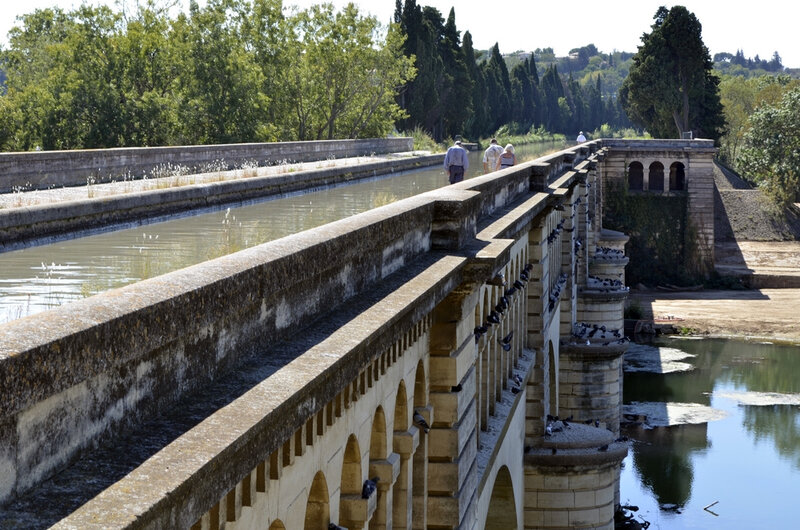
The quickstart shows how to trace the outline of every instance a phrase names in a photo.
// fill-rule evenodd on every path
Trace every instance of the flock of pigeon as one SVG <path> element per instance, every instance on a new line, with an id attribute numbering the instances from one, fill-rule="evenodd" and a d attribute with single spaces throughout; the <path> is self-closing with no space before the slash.
<path id="1" fill-rule="evenodd" d="M 616 260 L 623 259 L 625 256 L 624 251 L 620 249 L 616 249 L 608 247 L 596 247 L 596 250 L 594 258 L 597 260 Z"/>
<path id="2" fill-rule="evenodd" d="M 520 291 L 525 288 L 525 284 L 531 279 L 529 275 L 533 265 L 529 263 L 524 268 L 520 275 L 519 279 L 515 280 L 512 286 L 504 290 L 504 293 L 499 302 L 487 316 L 486 321 L 482 324 L 474 328 L 474 332 L 475 342 L 478 343 L 483 335 L 487 333 L 492 326 L 500 324 L 502 316 L 510 305 L 512 298 Z M 499 340 L 504 351 L 510 351 L 513 334 L 513 330 L 507 335 Z M 502 274 L 495 277 L 495 281 L 487 283 L 499 286 L 505 287 L 507 284 Z"/>
<path id="3" fill-rule="evenodd" d="M 546 423 L 544 436 L 549 437 L 556 433 L 559 433 L 569 429 L 573 421 L 573 417 L 571 414 L 569 417 L 562 419 L 557 416 L 548 415 L 546 417 Z M 600 421 L 597 419 L 588 419 L 583 421 L 584 424 L 598 428 L 600 427 Z M 613 441 L 616 443 L 628 441 L 628 437 L 624 436 L 620 436 Z M 608 450 L 609 446 L 607 443 L 597 448 L 597 451 L 604 452 Z M 557 448 L 551 448 L 552 454 L 557 454 Z M 526 446 L 526 452 L 530 449 Z"/>
<path id="4" fill-rule="evenodd" d="M 566 283 L 568 278 L 568 273 L 561 273 L 558 278 L 557 282 L 551 291 L 549 296 L 548 307 L 549 312 L 553 310 L 560 296 L 561 291 Z"/>
<path id="5" fill-rule="evenodd" d="M 595 339 L 596 344 L 598 340 L 609 339 L 599 344 L 603 346 L 608 346 L 612 344 L 624 344 L 630 340 L 629 338 L 624 336 L 621 329 L 612 329 L 608 328 L 604 325 L 592 324 L 582 322 L 576 324 L 573 328 L 572 336 L 582 343 L 585 339 L 587 345 L 591 343 L 591 339 Z"/>
<path id="6" fill-rule="evenodd" d="M 589 275 L 587 279 L 587 288 L 597 291 L 604 292 L 609 292 L 628 291 L 629 289 L 621 280 L 617 279 L 605 278 Z"/>

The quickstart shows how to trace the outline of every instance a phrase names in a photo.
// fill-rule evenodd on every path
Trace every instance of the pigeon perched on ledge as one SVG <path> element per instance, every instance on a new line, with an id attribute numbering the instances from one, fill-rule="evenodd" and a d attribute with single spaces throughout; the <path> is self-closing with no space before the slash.
<path id="1" fill-rule="evenodd" d="M 415 410 L 413 416 L 413 422 L 418 426 L 423 429 L 424 433 L 429 433 L 430 427 L 425 419 L 419 412 Z"/>
<path id="2" fill-rule="evenodd" d="M 367 499 L 374 494 L 377 489 L 377 483 L 379 480 L 378 476 L 373 478 L 365 480 L 362 489 L 362 498 Z"/>

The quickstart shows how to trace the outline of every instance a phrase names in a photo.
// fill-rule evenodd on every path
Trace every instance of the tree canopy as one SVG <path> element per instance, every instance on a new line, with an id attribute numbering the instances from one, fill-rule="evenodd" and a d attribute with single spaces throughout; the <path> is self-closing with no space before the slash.
<path id="1" fill-rule="evenodd" d="M 713 74 L 713 65 L 708 51 L 701 38 L 701 25 L 698 19 L 683 6 L 675 6 L 668 10 L 663 6 L 657 11 L 651 33 L 642 35 L 642 44 L 635 55 L 629 73 L 620 90 L 620 96 L 623 107 L 632 121 L 644 127 L 655 137 L 680 137 L 682 133 L 692 131 L 694 136 L 718 140 L 723 132 L 724 122 L 718 89 L 719 79 Z"/>
<path id="2" fill-rule="evenodd" d="M 403 54 L 403 35 L 396 26 L 386 27 L 370 16 L 363 16 L 352 4 L 337 12 L 325 4 L 285 13 L 281 0 L 208 0 L 203 8 L 193 1 L 188 12 L 171 19 L 163 0 L 137 1 L 137 8 L 119 13 L 107 7 L 82 6 L 69 12 L 56 8 L 38 10 L 22 17 L 21 24 L 10 31 L 8 48 L 0 52 L 0 64 L 7 78 L 0 96 L 0 150 L 60 149 L 371 137 L 387 135 L 404 113 L 395 99 L 398 90 L 414 76 L 413 58 Z"/>
<path id="3" fill-rule="evenodd" d="M 800 87 L 796 87 L 784 93 L 780 101 L 773 105 L 767 104 L 760 106 L 750 117 L 751 126 L 744 138 L 744 144 L 739 159 L 739 167 L 750 178 L 754 179 L 764 191 L 781 205 L 787 205 L 798 200 L 800 192 Z"/>

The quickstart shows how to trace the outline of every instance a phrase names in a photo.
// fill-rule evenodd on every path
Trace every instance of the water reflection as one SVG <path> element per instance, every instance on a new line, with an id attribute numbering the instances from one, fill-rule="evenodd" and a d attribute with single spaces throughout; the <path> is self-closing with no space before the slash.
<path id="1" fill-rule="evenodd" d="M 347 217 L 383 205 L 447 185 L 447 178 L 441 166 L 422 169 L 286 197 L 248 203 L 135 227 L 0 254 L 0 324 L 104 291 L 156 276 Z M 545 143 L 519 146 L 517 155 L 520 162 L 537 158 L 543 154 L 565 148 L 563 144 Z M 470 153 L 470 167 L 466 177 L 471 178 L 482 174 L 481 153 Z"/>
<path id="2" fill-rule="evenodd" d="M 623 503 L 639 504 L 643 518 L 664 528 L 761 528 L 767 526 L 794 527 L 792 512 L 800 482 L 800 396 L 800 347 L 791 345 L 760 344 L 720 339 L 669 339 L 659 342 L 697 356 L 686 360 L 695 366 L 693 371 L 661 375 L 645 373 L 626 373 L 623 398 L 625 403 L 652 401 L 703 404 L 726 412 L 728 417 L 707 423 L 645 429 L 631 424 L 623 429 L 634 440 L 621 477 L 621 496 Z M 702 509 L 717 500 L 714 511 L 718 516 Z"/>

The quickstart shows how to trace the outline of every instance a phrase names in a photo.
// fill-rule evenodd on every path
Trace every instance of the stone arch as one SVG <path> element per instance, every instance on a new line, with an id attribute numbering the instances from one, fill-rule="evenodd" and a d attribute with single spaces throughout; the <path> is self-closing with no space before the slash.
<path id="1" fill-rule="evenodd" d="M 412 460 L 412 516 L 413 528 L 426 528 L 427 482 L 427 435 L 420 428 L 419 437 L 419 443 Z M 421 359 L 417 365 L 415 377 L 413 403 L 415 409 L 428 406 L 428 397 L 427 380 L 423 361 Z"/>
<path id="2" fill-rule="evenodd" d="M 644 176 L 643 166 L 641 162 L 635 161 L 630 163 L 628 170 L 628 189 L 639 191 L 643 190 Z"/>
<path id="3" fill-rule="evenodd" d="M 395 403 L 394 412 L 394 416 L 393 431 L 406 431 L 409 426 L 408 403 L 405 381 L 401 380 L 398 387 Z"/>
<path id="4" fill-rule="evenodd" d="M 374 415 L 370 440 L 370 451 L 369 456 L 370 460 L 384 459 L 387 458 L 387 430 L 385 416 L 382 406 L 378 406 Z"/>
<path id="5" fill-rule="evenodd" d="M 552 341 L 548 341 L 548 369 L 549 375 L 548 379 L 549 395 L 549 414 L 554 416 L 558 415 L 558 361 Z"/>
<path id="6" fill-rule="evenodd" d="M 685 168 L 684 164 L 680 162 L 674 162 L 670 165 L 669 182 L 669 187 L 670 191 L 682 191 L 686 189 Z"/>
<path id="7" fill-rule="evenodd" d="M 342 469 L 341 491 L 342 495 L 360 495 L 362 486 L 362 478 L 361 455 L 359 444 L 355 435 L 351 434 L 348 439 L 345 450 Z"/>
<path id="8" fill-rule="evenodd" d="M 398 436 L 407 441 L 411 439 L 408 432 L 409 424 L 408 403 L 405 382 L 401 380 L 397 391 L 394 412 L 394 438 L 393 449 L 401 455 L 399 477 L 392 488 L 392 518 L 393 524 L 400 528 L 406 527 L 411 515 L 410 508 L 411 499 L 410 495 L 411 491 L 409 485 L 409 462 L 411 455 L 407 446 L 413 444 L 398 444 Z"/>
<path id="9" fill-rule="evenodd" d="M 286 530 L 286 528 L 284 524 L 279 520 L 275 520 L 277 521 L 273 521 L 268 530 Z"/>
<path id="10" fill-rule="evenodd" d="M 508 467 L 504 465 L 499 470 L 496 476 L 489 503 L 489 507 L 485 524 L 483 527 L 486 530 L 515 530 L 518 528 L 517 523 L 517 510 L 512 479 Z"/>
<path id="11" fill-rule="evenodd" d="M 664 166 L 661 162 L 655 161 L 650 164 L 648 175 L 648 191 L 655 191 L 664 192 Z"/>
<path id="12" fill-rule="evenodd" d="M 315 530 L 323 528 L 327 528 L 330 522 L 329 501 L 329 496 L 327 484 L 324 474 L 320 470 L 314 477 L 309 494 L 306 509 L 304 528 L 306 530 Z"/>

